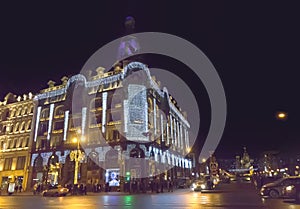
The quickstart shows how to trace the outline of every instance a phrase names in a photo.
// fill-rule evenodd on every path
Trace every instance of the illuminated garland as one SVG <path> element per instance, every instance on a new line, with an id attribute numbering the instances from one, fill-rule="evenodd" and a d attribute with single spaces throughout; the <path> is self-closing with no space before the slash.
<path id="1" fill-rule="evenodd" d="M 82 124 L 81 128 L 82 126 L 81 135 L 84 136 L 85 134 L 86 120 L 87 113 L 87 109 L 88 108 L 84 107 L 82 109 Z"/>
<path id="2" fill-rule="evenodd" d="M 68 124 L 69 116 L 69 110 L 68 110 L 66 111 L 65 112 L 65 117 L 64 124 L 64 128 L 63 141 L 66 141 L 67 135 Z"/>
<path id="3" fill-rule="evenodd" d="M 38 129 L 39 120 L 40 120 L 41 107 L 39 106 L 37 109 L 37 116 L 36 120 L 35 129 L 34 142 L 36 142 Z"/>
<path id="4" fill-rule="evenodd" d="M 52 127 L 53 114 L 54 110 L 54 104 L 50 104 L 50 109 L 49 120 L 48 131 L 47 136 L 47 140 L 51 139 L 50 138 L 50 135 Z"/>
<path id="5" fill-rule="evenodd" d="M 107 100 L 107 92 L 103 92 L 102 95 L 102 133 L 105 133 L 106 121 L 106 116 Z"/>

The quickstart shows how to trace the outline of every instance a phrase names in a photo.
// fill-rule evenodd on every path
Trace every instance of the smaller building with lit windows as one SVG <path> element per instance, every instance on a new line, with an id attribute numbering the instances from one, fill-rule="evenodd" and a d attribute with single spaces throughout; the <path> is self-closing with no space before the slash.
<path id="1" fill-rule="evenodd" d="M 6 189 L 9 183 L 15 183 L 19 188 L 21 185 L 23 190 L 26 190 L 28 173 L 28 167 L 30 160 L 29 150 L 30 144 L 31 124 L 32 122 L 34 106 L 33 101 L 33 97 L 32 93 L 27 94 L 29 95 L 24 94 L 23 97 L 8 93 L 4 99 L 4 101 L 0 102 L 0 184 L 2 189 Z"/>

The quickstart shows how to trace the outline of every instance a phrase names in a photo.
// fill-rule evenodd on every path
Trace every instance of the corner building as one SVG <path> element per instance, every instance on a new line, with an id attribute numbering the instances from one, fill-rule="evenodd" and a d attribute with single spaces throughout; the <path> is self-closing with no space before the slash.
<path id="1" fill-rule="evenodd" d="M 186 114 L 181 111 L 177 104 L 175 99 L 170 96 L 166 88 L 161 89 L 159 83 L 150 74 L 148 67 L 140 62 L 130 62 L 125 66 L 117 65 L 105 73 L 102 67 L 97 68 L 95 75 L 92 71 L 87 75 L 78 74 L 68 78 L 63 76 L 61 84 L 57 85 L 52 81 L 48 82 L 49 87 L 35 96 L 35 110 L 33 124 L 30 172 L 30 187 L 37 181 L 47 184 L 73 184 L 75 167 L 72 158 L 72 151 L 79 149 L 84 153 L 84 158 L 80 159 L 78 175 L 78 183 L 84 183 L 91 192 L 94 184 L 109 185 L 112 189 L 117 188 L 124 189 L 124 185 L 128 179 L 148 180 L 155 179 L 165 180 L 170 179 L 174 181 L 179 178 L 189 176 L 192 163 L 186 156 L 189 149 L 189 137 L 188 130 L 190 125 L 186 118 Z"/>

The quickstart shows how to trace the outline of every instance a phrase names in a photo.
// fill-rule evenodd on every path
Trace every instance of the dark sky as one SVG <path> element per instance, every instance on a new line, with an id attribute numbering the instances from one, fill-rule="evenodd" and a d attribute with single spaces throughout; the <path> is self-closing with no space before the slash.
<path id="1" fill-rule="evenodd" d="M 297 1 L 213 1 L 144 1 L 118 1 L 112 0 L 89 3 L 75 3 L 71 1 L 58 1 L 30 3 L 26 1 L 6 3 L 1 2 L 0 9 L 1 36 L 0 43 L 0 67 L 1 71 L 0 84 L 0 97 L 2 101 L 5 95 L 10 92 L 20 95 L 31 91 L 35 93 L 40 89 L 45 88 L 49 79 L 60 83 L 60 78 L 66 75 L 72 75 L 80 72 L 81 68 L 90 56 L 103 45 L 123 35 L 124 31 L 123 23 L 126 16 L 131 15 L 136 18 L 136 32 L 156 31 L 168 33 L 179 36 L 193 43 L 206 54 L 215 67 L 223 83 L 228 104 L 227 121 L 224 134 L 216 152 L 219 157 L 231 157 L 242 152 L 242 147 L 246 145 L 251 156 L 257 156 L 262 150 L 277 149 L 285 152 L 298 149 L 300 145 L 300 124 L 297 119 L 300 118 L 299 85 L 298 81 L 300 36 L 299 27 L 300 13 L 298 12 Z M 284 122 L 275 119 L 274 115 L 277 110 L 286 110 L 290 117 Z M 193 83 L 192 79 L 190 85 L 197 91 L 205 91 L 201 84 Z M 205 93 L 200 93 L 199 100 L 205 99 Z M 207 130 L 203 130 L 201 137 L 205 137 Z M 204 127 L 208 126 L 209 122 L 204 122 Z"/>

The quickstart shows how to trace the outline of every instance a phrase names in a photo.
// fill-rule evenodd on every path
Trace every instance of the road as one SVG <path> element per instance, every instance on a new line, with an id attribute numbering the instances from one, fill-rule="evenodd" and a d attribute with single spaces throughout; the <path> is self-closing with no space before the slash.
<path id="1" fill-rule="evenodd" d="M 300 209 L 300 204 L 296 204 L 293 200 L 273 199 L 265 199 L 260 197 L 252 184 L 248 183 L 232 183 L 219 185 L 218 190 L 211 192 L 204 193 L 198 192 L 194 192 L 187 190 L 177 190 L 173 193 L 145 194 L 133 194 L 131 195 L 119 193 L 115 193 L 105 194 L 106 193 L 97 194 L 91 193 L 86 196 L 49 197 L 45 197 L 29 195 L 0 196 L 0 209 L 83 209 L 97 209 L 101 208 L 108 209 L 187 209 L 268 209 Z"/>

